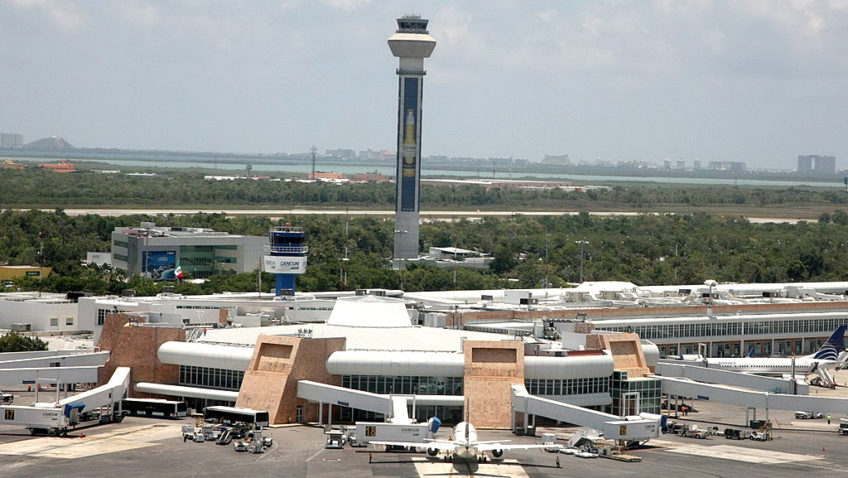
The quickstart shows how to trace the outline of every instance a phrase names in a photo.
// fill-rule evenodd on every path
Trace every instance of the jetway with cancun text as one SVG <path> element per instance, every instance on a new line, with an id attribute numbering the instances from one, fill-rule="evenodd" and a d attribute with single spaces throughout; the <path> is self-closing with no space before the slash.
<path id="1" fill-rule="evenodd" d="M 686 378 L 653 375 L 650 377 L 662 380 L 662 390 L 664 394 L 681 397 L 688 397 L 713 401 L 755 409 L 760 408 L 765 409 L 767 419 L 769 409 L 786 410 L 811 410 L 830 413 L 848 414 L 848 398 L 826 397 L 795 395 L 737 388 L 726 385 L 697 382 Z"/>
<path id="2" fill-rule="evenodd" d="M 523 385 L 512 385 L 512 407 L 513 429 L 516 429 L 515 418 L 515 412 L 521 412 L 524 417 L 524 429 L 528 428 L 530 424 L 530 416 L 540 416 L 581 426 L 592 428 L 601 431 L 606 439 L 643 442 L 658 437 L 661 431 L 661 426 L 659 418 L 644 418 L 639 416 L 621 417 L 529 394 Z"/>
<path id="3" fill-rule="evenodd" d="M 118 367 L 109 381 L 105 384 L 85 392 L 68 397 L 52 402 L 37 402 L 30 406 L 20 406 L 16 405 L 0 406 L 0 424 L 19 425 L 34 432 L 39 431 L 49 432 L 59 436 L 65 434 L 69 428 L 79 423 L 80 415 L 97 409 L 101 409 L 101 421 L 122 420 L 120 406 L 122 399 L 126 397 L 129 385 L 130 367 Z"/>
<path id="4" fill-rule="evenodd" d="M 459 395 L 399 395 L 379 394 L 305 380 L 299 380 L 297 390 L 297 397 L 319 403 L 319 424 L 323 424 L 323 405 L 328 403 L 328 420 L 331 419 L 333 405 L 346 407 L 383 414 L 387 417 L 387 422 L 399 424 L 409 424 L 414 423 L 414 419 L 410 418 L 408 411 L 409 404 L 413 406 L 413 417 L 417 405 L 457 406 L 464 406 L 464 397 Z"/>

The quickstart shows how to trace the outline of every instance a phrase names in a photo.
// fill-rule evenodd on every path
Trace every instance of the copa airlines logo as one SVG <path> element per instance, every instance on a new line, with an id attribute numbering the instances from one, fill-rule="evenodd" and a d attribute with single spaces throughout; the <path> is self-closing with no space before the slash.
<path id="1" fill-rule="evenodd" d="M 832 360 L 834 361 L 838 359 L 838 355 L 844 348 L 844 335 L 847 327 L 843 325 L 838 327 L 832 336 L 826 341 L 814 356 L 814 359 L 825 360 Z"/>
<path id="2" fill-rule="evenodd" d="M 814 357 L 815 359 L 828 360 L 837 360 L 838 356 L 838 352 L 835 346 L 829 342 L 824 344 Z"/>

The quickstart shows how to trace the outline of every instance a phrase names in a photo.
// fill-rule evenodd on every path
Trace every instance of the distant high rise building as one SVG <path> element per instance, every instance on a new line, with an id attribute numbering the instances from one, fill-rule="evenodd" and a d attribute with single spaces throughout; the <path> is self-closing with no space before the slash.
<path id="1" fill-rule="evenodd" d="M 697 159 L 695 160 L 693 160 L 693 169 L 698 170 L 699 170 L 703 167 L 702 166 L 701 160 Z"/>
<path id="2" fill-rule="evenodd" d="M 800 176 L 828 176 L 836 173 L 835 156 L 811 155 L 798 155 L 798 166 L 797 171 Z"/>
<path id="3" fill-rule="evenodd" d="M 815 165 L 815 169 L 817 174 L 826 175 L 831 175 L 836 173 L 836 160 L 835 156 L 820 156 L 816 158 Z"/>
<path id="4" fill-rule="evenodd" d="M 396 71 L 399 77 L 398 106 L 396 195 L 396 216 L 394 236 L 394 259 L 417 258 L 419 250 L 420 172 L 421 145 L 422 93 L 424 70 L 424 59 L 430 56 L 437 42 L 427 32 L 428 20 L 415 16 L 405 16 L 397 20 L 398 28 L 395 34 L 389 38 L 388 43 L 393 55 L 399 58 L 399 66 Z"/>
<path id="5" fill-rule="evenodd" d="M 13 149 L 19 148 L 23 146 L 23 137 L 21 134 L 11 133 L 0 133 L 0 147 L 5 148 Z"/>
<path id="6" fill-rule="evenodd" d="M 797 172 L 801 175 L 809 175 L 812 170 L 813 156 L 809 155 L 798 155 L 798 161 Z"/>

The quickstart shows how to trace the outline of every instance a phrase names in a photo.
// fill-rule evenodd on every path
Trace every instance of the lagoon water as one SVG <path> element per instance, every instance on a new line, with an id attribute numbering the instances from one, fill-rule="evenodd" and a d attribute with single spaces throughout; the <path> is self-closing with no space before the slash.
<path id="1" fill-rule="evenodd" d="M 837 182 L 822 182 L 801 180 L 765 180 L 720 178 L 629 176 L 584 175 L 560 173 L 516 172 L 498 171 L 493 178 L 500 179 L 536 179 L 573 181 L 579 183 L 607 183 L 614 182 L 704 185 L 737 185 L 783 187 L 804 186 L 831 188 L 845 188 L 844 184 Z M 199 168 L 220 170 L 221 176 L 245 171 L 245 163 L 198 161 L 170 161 L 122 159 L 82 159 L 78 161 L 99 162 L 115 166 L 123 166 L 161 168 Z M 355 163 L 348 165 L 336 163 L 319 165 L 315 168 L 320 171 L 332 171 L 350 175 L 363 172 L 379 172 L 384 175 L 394 177 L 396 169 L 394 165 L 379 165 Z M 252 164 L 253 172 L 285 172 L 303 174 L 311 172 L 311 163 L 298 163 L 296 164 Z M 478 175 L 478 170 L 449 170 L 425 168 L 422 164 L 422 177 L 454 177 L 492 179 L 491 175 Z M 56 162 L 54 158 L 15 158 L 22 161 L 39 162 Z"/>

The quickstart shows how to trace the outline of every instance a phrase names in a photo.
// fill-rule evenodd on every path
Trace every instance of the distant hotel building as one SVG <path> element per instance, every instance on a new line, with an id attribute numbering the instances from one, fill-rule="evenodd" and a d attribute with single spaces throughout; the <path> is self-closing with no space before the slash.
<path id="1" fill-rule="evenodd" d="M 797 171 L 800 176 L 827 176 L 836 174 L 835 156 L 809 155 L 799 155 Z"/>
<path id="2" fill-rule="evenodd" d="M 562 155 L 545 155 L 543 159 L 541 160 L 541 164 L 550 165 L 570 165 L 570 159 L 568 154 L 564 154 Z"/>
<path id="3" fill-rule="evenodd" d="M 23 137 L 21 134 L 9 133 L 0 133 L 0 147 L 4 148 L 13 149 L 21 148 L 23 145 Z"/>
<path id="4" fill-rule="evenodd" d="M 204 278 L 221 273 L 241 273 L 253 271 L 259 268 L 264 249 L 268 242 L 267 236 L 252 236 L 234 235 L 203 228 L 164 227 L 149 223 L 142 222 L 139 227 L 129 227 L 117 228 L 112 234 L 111 243 L 112 265 L 116 268 L 124 270 L 128 275 L 139 274 L 158 280 L 175 279 L 174 272 L 177 265 L 181 266 L 183 272 L 193 278 Z"/>
<path id="5" fill-rule="evenodd" d="M 741 172 L 746 170 L 746 164 L 743 162 L 721 161 L 709 161 L 708 164 L 707 169 L 714 170 L 730 171 L 737 172 Z"/>

